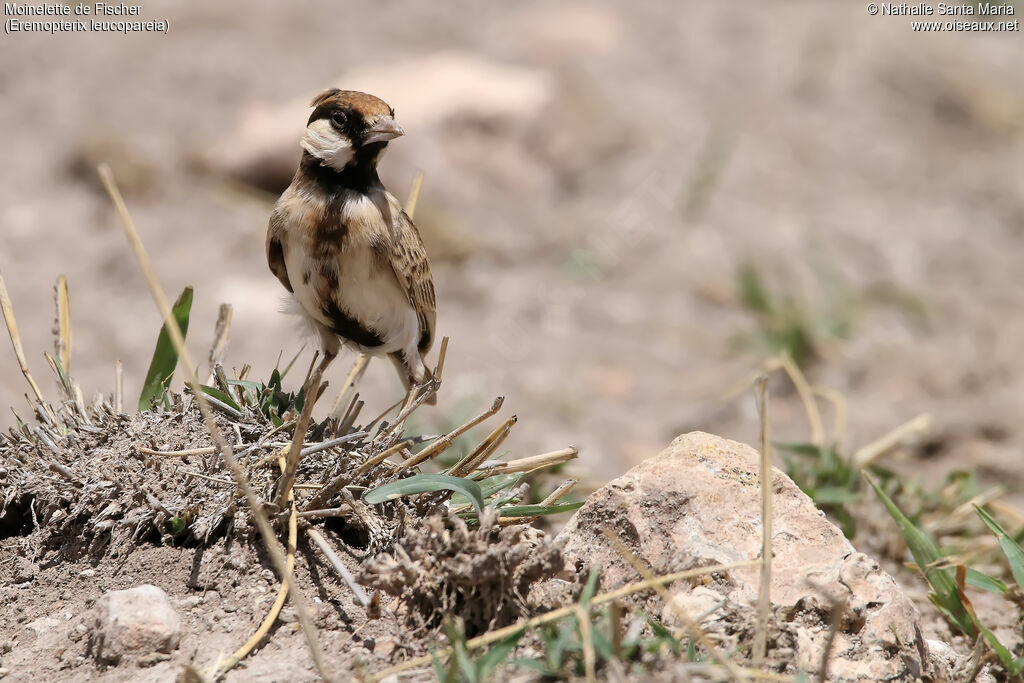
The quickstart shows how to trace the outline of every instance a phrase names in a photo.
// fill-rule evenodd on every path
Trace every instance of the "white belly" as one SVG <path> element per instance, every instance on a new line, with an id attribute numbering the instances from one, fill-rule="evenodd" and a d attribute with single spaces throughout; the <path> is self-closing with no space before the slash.
<path id="1" fill-rule="evenodd" d="M 342 337 L 343 342 L 365 353 L 377 355 L 397 351 L 415 352 L 419 337 L 419 319 L 391 269 L 374 263 L 375 256 L 368 244 L 350 243 L 339 253 L 333 265 L 338 276 L 338 285 L 331 290 L 317 267 L 310 267 L 317 262 L 307 254 L 303 240 L 293 240 L 286 251 L 286 265 L 294 292 L 294 297 L 305 315 L 320 328 L 332 329 L 333 324 L 325 312 L 321 294 L 328 291 L 339 308 L 365 328 L 376 333 L 385 342 L 379 347 L 365 347 Z M 304 281 L 307 270 L 311 275 L 309 282 Z"/>

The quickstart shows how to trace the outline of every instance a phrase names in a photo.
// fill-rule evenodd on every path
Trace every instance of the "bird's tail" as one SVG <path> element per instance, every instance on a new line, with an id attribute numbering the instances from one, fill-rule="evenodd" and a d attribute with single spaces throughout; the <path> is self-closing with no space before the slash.
<path id="1" fill-rule="evenodd" d="M 406 390 L 421 386 L 432 379 L 432 374 L 417 353 L 410 364 L 401 352 L 392 352 L 389 356 Z M 436 405 L 436 395 L 432 395 L 424 402 L 429 405 Z"/>

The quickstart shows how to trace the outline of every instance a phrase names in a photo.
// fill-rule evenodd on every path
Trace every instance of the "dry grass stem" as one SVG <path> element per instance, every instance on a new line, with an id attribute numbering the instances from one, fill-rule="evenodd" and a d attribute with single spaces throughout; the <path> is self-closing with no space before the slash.
<path id="1" fill-rule="evenodd" d="M 405 210 L 410 219 L 414 217 L 422 187 L 424 179 L 424 171 L 418 170 L 415 174 L 405 206 Z"/>
<path id="2" fill-rule="evenodd" d="M 488 463 L 480 466 L 474 474 L 478 476 L 489 476 L 497 474 L 528 472 L 550 467 L 570 461 L 578 457 L 579 451 L 575 446 L 547 453 L 499 463 Z"/>
<path id="3" fill-rule="evenodd" d="M 840 392 L 827 387 L 814 387 L 813 390 L 815 394 L 828 401 L 833 407 L 834 417 L 833 424 L 832 441 L 837 451 L 841 449 L 841 445 L 846 442 L 847 422 L 847 402 L 845 396 Z"/>
<path id="4" fill-rule="evenodd" d="M 504 397 L 499 396 L 493 402 L 489 409 L 452 431 L 436 440 L 429 446 L 399 466 L 401 471 L 406 471 L 439 454 L 451 446 L 454 440 L 474 427 L 488 419 L 499 411 L 504 401 Z"/>
<path id="5" fill-rule="evenodd" d="M 376 455 L 370 458 L 362 464 L 356 470 L 356 474 L 360 476 L 379 464 L 392 455 L 406 448 L 413 446 L 415 442 L 413 439 L 406 439 L 395 444 Z"/>
<path id="6" fill-rule="evenodd" d="M 574 611 L 576 616 L 580 631 L 584 658 L 585 676 L 588 683 L 596 683 L 596 655 L 593 644 L 593 630 L 589 610 L 585 609 L 582 605 L 575 605 Z"/>
<path id="7" fill-rule="evenodd" d="M 344 565 L 336 553 L 318 529 L 310 527 L 306 529 L 306 533 L 316 546 L 323 554 L 335 571 L 339 575 L 352 591 L 360 605 L 366 608 L 370 603 L 370 599 L 366 592 L 356 581 L 354 577 Z"/>
<path id="8" fill-rule="evenodd" d="M 933 420 L 931 414 L 923 413 L 894 429 L 879 439 L 857 450 L 854 454 L 851 461 L 855 468 L 862 469 L 873 463 L 876 459 L 889 452 L 908 439 L 919 437 L 930 430 Z"/>
<path id="9" fill-rule="evenodd" d="M 486 461 L 489 457 L 504 441 L 517 421 L 517 417 L 513 415 L 495 429 L 472 451 L 450 468 L 449 474 L 453 476 L 462 477 L 473 471 L 481 464 Z"/>
<path id="10" fill-rule="evenodd" d="M 653 587 L 665 603 L 683 624 L 693 637 L 708 653 L 711 657 L 729 671 L 732 680 L 742 681 L 747 679 L 739 667 L 717 648 L 697 622 L 690 617 L 671 596 L 664 584 L 660 584 Z M 612 529 L 605 529 L 604 534 L 631 566 L 646 580 L 650 580 L 654 578 L 653 572 L 633 553 Z"/>
<path id="11" fill-rule="evenodd" d="M 120 217 L 123 229 L 146 279 L 153 297 L 164 321 L 165 327 L 183 365 L 208 431 L 226 465 L 243 493 L 272 562 L 282 581 L 289 588 L 293 585 L 294 579 L 286 558 L 262 509 L 261 504 L 220 430 L 214 421 L 211 407 L 204 394 L 195 384 L 196 367 L 184 343 L 183 335 L 173 315 L 168 301 L 152 267 L 149 257 L 128 212 L 109 166 L 103 164 L 98 169 L 101 179 L 111 198 Z M 301 591 L 293 590 L 292 598 L 315 664 L 322 677 L 329 680 L 317 634 Z"/>
<path id="12" fill-rule="evenodd" d="M 825 434 L 822 420 L 813 392 L 802 371 L 790 355 L 786 354 L 779 359 L 780 366 L 786 373 L 796 389 L 805 409 L 811 434 L 810 439 L 812 444 L 820 448 L 825 446 Z"/>
<path id="13" fill-rule="evenodd" d="M 19 366 L 39 404 L 44 407 L 51 419 L 56 419 L 51 410 L 46 405 L 40 390 L 30 372 L 25 358 L 11 301 L 2 275 L 0 275 L 0 311 L 3 315 Z"/>
<path id="14" fill-rule="evenodd" d="M 57 280 L 55 291 L 55 298 L 57 321 L 57 329 L 56 352 L 66 373 L 70 373 L 71 367 L 72 337 L 71 328 L 69 295 L 67 279 L 64 275 L 60 275 Z"/>
<path id="15" fill-rule="evenodd" d="M 771 607 L 770 596 L 772 560 L 773 506 L 773 470 L 771 462 L 771 454 L 769 400 L 766 376 L 762 376 L 757 383 L 757 394 L 760 419 L 760 473 L 762 508 L 762 541 L 760 571 L 760 580 L 757 611 L 757 625 L 753 646 L 752 661 L 755 668 L 760 667 L 766 655 L 767 635 Z"/>
<path id="16" fill-rule="evenodd" d="M 123 361 L 117 360 L 115 364 L 115 380 L 114 403 L 114 409 L 117 414 L 123 414 L 123 396 L 124 392 L 123 387 Z"/>
<path id="17" fill-rule="evenodd" d="M 277 506 L 282 509 L 292 490 L 295 480 L 299 460 L 301 459 L 303 442 L 308 431 L 316 396 L 319 389 L 323 370 L 327 365 L 321 364 L 307 381 L 304 404 L 296 425 L 292 441 L 287 455 L 285 468 L 280 483 L 277 496 Z"/>
<path id="18" fill-rule="evenodd" d="M 211 383 L 216 373 L 216 369 L 223 363 L 223 358 L 227 348 L 233 311 L 232 305 L 224 303 L 220 305 L 218 316 L 215 326 L 214 341 L 211 347 L 208 359 L 210 374 L 206 384 Z M 231 393 L 228 387 L 224 385 L 223 390 L 230 395 Z"/>
<path id="19" fill-rule="evenodd" d="M 267 634 L 279 615 L 288 593 L 288 582 L 282 582 L 274 602 L 261 624 L 248 641 L 232 654 L 226 661 L 219 664 L 211 675 L 213 680 L 217 680 L 244 659 L 262 640 Z M 291 512 L 288 529 L 287 564 L 290 573 L 294 573 L 295 555 L 297 540 L 297 523 L 294 496 L 290 494 L 289 501 Z"/>
<path id="20" fill-rule="evenodd" d="M 364 354 L 359 354 L 342 387 L 337 398 L 333 404 L 330 416 L 337 419 L 341 417 L 340 413 L 345 405 L 350 391 L 357 385 L 365 373 L 369 363 L 370 357 Z"/>

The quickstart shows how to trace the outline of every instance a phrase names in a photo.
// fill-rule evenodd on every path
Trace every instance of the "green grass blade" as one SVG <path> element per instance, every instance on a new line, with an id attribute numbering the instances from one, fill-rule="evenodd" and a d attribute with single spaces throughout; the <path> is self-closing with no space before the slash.
<path id="1" fill-rule="evenodd" d="M 557 505 L 533 505 L 507 506 L 499 508 L 499 513 L 501 517 L 528 517 L 558 514 L 564 512 L 573 511 L 582 507 L 583 501 L 563 504 Z"/>
<path id="2" fill-rule="evenodd" d="M 554 675 L 543 660 L 535 658 L 518 658 L 510 661 L 509 666 L 526 668 L 536 672 L 543 676 L 552 676 Z"/>
<path id="3" fill-rule="evenodd" d="M 1020 588 L 1024 591 L 1024 550 L 1001 526 L 987 511 L 980 507 L 974 506 L 977 512 L 987 526 L 998 539 L 1001 549 L 1008 560 L 1014 580 Z"/>
<path id="4" fill-rule="evenodd" d="M 517 485 L 525 476 L 524 474 L 499 474 L 477 481 L 481 490 L 481 496 L 485 500 L 491 496 L 505 489 L 511 488 Z M 460 494 L 456 494 L 452 496 L 451 503 L 454 506 L 458 506 L 471 504 L 471 500 Z"/>
<path id="5" fill-rule="evenodd" d="M 864 477 L 874 490 L 898 526 L 916 562 L 923 572 L 934 593 L 935 603 L 948 614 L 954 623 L 965 633 L 971 637 L 976 636 L 976 631 L 961 600 L 950 569 L 932 566 L 943 558 L 935 543 L 928 534 L 912 523 L 867 473 L 863 472 Z"/>
<path id="6" fill-rule="evenodd" d="M 492 646 L 488 650 L 477 662 L 477 668 L 483 678 L 488 679 L 491 675 L 508 657 L 518 644 L 519 641 L 525 632 L 525 628 L 508 636 Z"/>
<path id="7" fill-rule="evenodd" d="M 813 444 L 802 442 L 789 442 L 773 441 L 772 444 L 775 449 L 780 451 L 784 451 L 800 455 L 817 457 L 821 457 L 822 452 L 821 448 Z"/>
<path id="8" fill-rule="evenodd" d="M 138 403 L 138 411 L 144 411 L 150 408 L 154 400 L 162 396 L 173 375 L 178 359 L 177 353 L 171 341 L 166 326 L 162 326 Z M 193 298 L 193 289 L 186 286 L 172 308 L 172 314 L 181 330 L 182 337 L 186 337 Z"/>
<path id="9" fill-rule="evenodd" d="M 236 411 L 241 413 L 241 408 L 231 396 L 217 388 L 201 384 L 200 387 L 207 396 L 217 399 L 221 403 L 226 405 Z"/>
<path id="10" fill-rule="evenodd" d="M 586 583 L 581 593 L 579 600 L 579 604 L 585 608 L 588 608 L 595 594 L 600 574 L 600 565 L 595 565 L 591 570 Z"/>
<path id="11" fill-rule="evenodd" d="M 1000 661 L 1007 670 L 1012 670 L 1014 666 L 1015 661 L 1012 654 L 990 629 L 978 623 L 977 626 L 981 633 Z"/>
<path id="12" fill-rule="evenodd" d="M 739 297 L 743 305 L 753 312 L 764 315 L 771 314 L 775 308 L 758 270 L 750 264 L 744 264 L 737 271 L 737 282 L 739 293 Z"/>
<path id="13" fill-rule="evenodd" d="M 479 484 L 474 481 L 463 478 L 439 474 L 419 474 L 401 480 L 389 483 L 366 492 L 363 497 L 364 501 L 371 504 L 376 504 L 406 496 L 422 493 L 449 490 L 465 496 L 474 507 L 478 515 L 483 511 L 484 503 Z"/>
<path id="14" fill-rule="evenodd" d="M 244 416 L 237 404 L 231 397 L 216 388 L 200 385 L 203 393 L 207 394 L 207 398 L 210 403 L 224 412 L 235 420 L 243 420 Z"/>
<path id="15" fill-rule="evenodd" d="M 965 583 L 975 588 L 999 594 L 1005 594 L 1008 589 L 1007 585 L 1002 581 L 997 578 L 993 577 L 971 568 L 967 568 Z"/>

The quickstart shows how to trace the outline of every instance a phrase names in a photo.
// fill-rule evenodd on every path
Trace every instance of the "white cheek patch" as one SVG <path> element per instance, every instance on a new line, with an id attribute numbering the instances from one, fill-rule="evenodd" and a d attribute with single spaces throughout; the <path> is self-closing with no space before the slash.
<path id="1" fill-rule="evenodd" d="M 327 165 L 339 171 L 344 169 L 354 157 L 351 141 L 337 132 L 326 119 L 319 119 L 308 126 L 301 142 L 302 147 L 311 154 L 320 159 Z"/>

